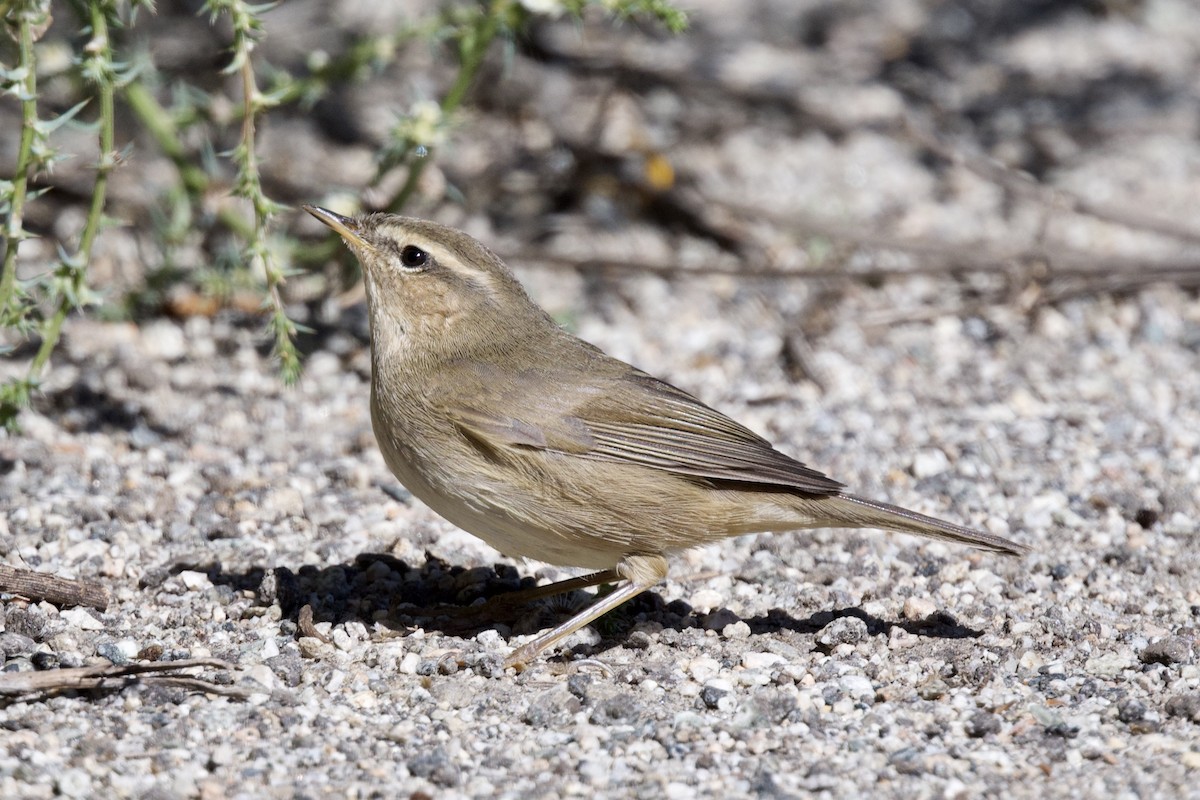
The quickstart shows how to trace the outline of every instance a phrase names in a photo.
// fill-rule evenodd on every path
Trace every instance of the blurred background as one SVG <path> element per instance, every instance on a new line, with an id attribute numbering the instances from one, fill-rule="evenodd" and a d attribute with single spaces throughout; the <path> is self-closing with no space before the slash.
<path id="1" fill-rule="evenodd" d="M 706 290 L 734 299 L 752 295 L 753 313 L 775 326 L 783 368 L 796 379 L 822 380 L 809 358 L 849 290 L 900 279 L 914 291 L 910 306 L 875 308 L 867 322 L 876 327 L 952 314 L 988 325 L 985 310 L 1003 307 L 1024 314 L 1068 298 L 1134 291 L 1155 282 L 1190 290 L 1200 281 L 1200 227 L 1194 222 L 1200 170 L 1200 17 L 1189 0 L 795 2 L 691 0 L 677 11 L 657 2 L 331 2 L 295 0 L 270 8 L 215 2 L 10 4 L 3 52 L 8 92 L 0 106 L 0 174 L 13 179 L 22 147 L 20 15 L 30 16 L 39 124 L 47 131 L 22 161 L 30 195 L 18 211 L 25 232 L 14 265 L 28 299 L 5 319 L 10 359 L 33 358 L 55 307 L 114 319 L 223 314 L 264 323 L 287 378 L 296 374 L 295 321 L 311 330 L 360 327 L 353 260 L 296 206 L 315 202 L 341 211 L 394 210 L 460 225 L 498 250 L 561 319 L 638 303 L 636 283 L 648 275 L 671 286 L 706 276 Z M 96 204 L 97 164 L 108 183 Z"/>

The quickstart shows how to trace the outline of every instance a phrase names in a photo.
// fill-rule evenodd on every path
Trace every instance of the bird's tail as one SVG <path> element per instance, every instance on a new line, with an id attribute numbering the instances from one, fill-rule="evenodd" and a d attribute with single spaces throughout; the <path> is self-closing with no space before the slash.
<path id="1" fill-rule="evenodd" d="M 1030 548 L 1004 538 L 933 518 L 893 505 L 848 494 L 840 494 L 821 499 L 825 511 L 837 515 L 842 523 L 849 526 L 878 528 L 916 534 L 927 537 L 963 544 L 982 549 L 1018 556 L 1027 552 Z"/>

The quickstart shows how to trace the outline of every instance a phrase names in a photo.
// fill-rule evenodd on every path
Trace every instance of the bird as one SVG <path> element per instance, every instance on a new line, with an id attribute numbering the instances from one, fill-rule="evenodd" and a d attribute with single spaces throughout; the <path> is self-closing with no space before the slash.
<path id="1" fill-rule="evenodd" d="M 620 585 L 578 613 L 513 650 L 503 665 L 520 669 L 576 631 L 667 578 L 670 557 L 687 549 L 741 535 L 818 528 L 875 528 L 920 535 L 1014 556 L 1028 549 L 1008 539 L 847 492 L 848 487 L 775 448 L 768 440 L 680 389 L 604 352 L 561 328 L 527 293 L 507 265 L 483 244 L 462 231 L 426 220 L 378 212 L 350 217 L 307 204 L 305 210 L 340 236 L 361 264 L 370 326 L 372 427 L 386 465 L 402 485 L 442 517 L 506 555 L 594 572 L 531 590 L 533 597 L 608 583 Z"/>

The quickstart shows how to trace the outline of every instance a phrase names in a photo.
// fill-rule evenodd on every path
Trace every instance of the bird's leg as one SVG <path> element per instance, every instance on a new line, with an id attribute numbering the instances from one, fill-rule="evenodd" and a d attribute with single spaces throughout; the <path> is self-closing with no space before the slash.
<path id="1" fill-rule="evenodd" d="M 406 613 L 417 616 L 448 617 L 454 619 L 466 619 L 485 618 L 489 619 L 536 600 L 590 587 L 623 578 L 616 569 L 608 569 L 544 585 L 515 590 L 496 595 L 481 603 L 477 603 L 467 606 L 440 606 L 405 609 Z"/>
<path id="2" fill-rule="evenodd" d="M 613 569 L 571 580 L 578 581 L 604 576 L 589 586 L 615 577 L 629 581 L 625 585 L 603 597 L 581 612 L 513 651 L 504 662 L 504 667 L 520 667 L 528 663 L 543 651 L 555 645 L 571 634 L 662 581 L 668 575 L 668 564 L 664 557 L 657 555 L 635 555 L 626 557 Z M 572 581 L 565 581 L 545 587 L 535 587 L 549 589 Z"/>
<path id="3" fill-rule="evenodd" d="M 621 579 L 621 576 L 616 569 L 609 569 L 559 581 L 545 585 L 516 590 L 495 596 L 488 602 L 511 606 L 523 604 L 543 598 L 566 593 Z"/>

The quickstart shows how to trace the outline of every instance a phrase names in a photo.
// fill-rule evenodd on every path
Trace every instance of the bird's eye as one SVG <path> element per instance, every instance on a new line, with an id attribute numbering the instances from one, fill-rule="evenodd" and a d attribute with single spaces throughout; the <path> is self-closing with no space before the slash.
<path id="1" fill-rule="evenodd" d="M 429 258 L 429 254 L 424 250 L 418 247 L 411 245 L 404 247 L 400 254 L 401 263 L 406 267 L 415 269 L 423 267 L 427 265 Z"/>

